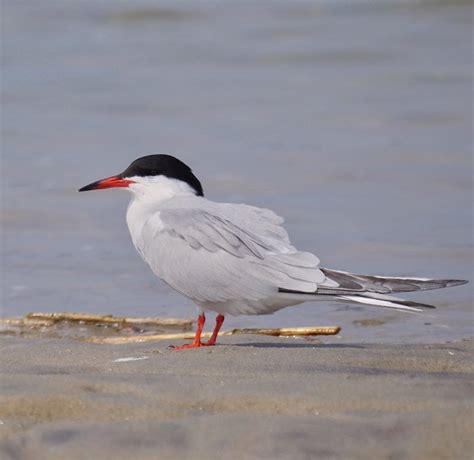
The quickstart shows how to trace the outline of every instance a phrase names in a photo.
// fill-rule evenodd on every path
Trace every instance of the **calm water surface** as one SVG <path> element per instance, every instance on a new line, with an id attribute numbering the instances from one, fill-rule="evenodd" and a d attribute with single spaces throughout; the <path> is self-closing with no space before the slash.
<path id="1" fill-rule="evenodd" d="M 11 316 L 33 311 L 81 311 L 127 315 L 194 316 L 193 304 L 157 280 L 133 249 L 124 220 L 128 197 L 122 190 L 77 194 L 79 186 L 123 170 L 135 157 L 152 153 L 172 153 L 191 165 L 203 183 L 208 198 L 270 207 L 283 216 L 295 246 L 317 253 L 326 267 L 369 273 L 472 279 L 472 211 L 471 2 L 458 1 L 370 1 L 253 2 L 41 1 L 3 1 L 2 263 L 2 315 Z M 422 315 L 315 302 L 281 311 L 274 316 L 230 318 L 227 326 L 343 325 L 340 341 L 422 341 L 451 340 L 472 336 L 472 285 L 423 293 L 411 298 L 439 305 L 439 309 Z M 382 326 L 360 326 L 352 321 L 373 318 L 387 322 Z"/>

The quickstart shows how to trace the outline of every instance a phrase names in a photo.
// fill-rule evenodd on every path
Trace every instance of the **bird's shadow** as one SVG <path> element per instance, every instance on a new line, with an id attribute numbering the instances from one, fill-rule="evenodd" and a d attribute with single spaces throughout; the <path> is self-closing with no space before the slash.
<path id="1" fill-rule="evenodd" d="M 230 346 L 243 347 L 266 348 L 323 348 L 333 348 L 337 349 L 350 348 L 364 349 L 366 346 L 358 344 L 336 344 L 314 343 L 276 343 L 254 342 L 249 342 L 245 343 L 235 343 Z"/>

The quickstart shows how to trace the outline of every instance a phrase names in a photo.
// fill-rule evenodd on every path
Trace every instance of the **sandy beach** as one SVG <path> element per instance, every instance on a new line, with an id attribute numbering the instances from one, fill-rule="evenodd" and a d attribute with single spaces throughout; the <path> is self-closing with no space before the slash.
<path id="1" fill-rule="evenodd" d="M 468 459 L 473 450 L 473 340 L 427 345 L 398 345 L 321 343 L 287 338 L 240 336 L 224 339 L 217 347 L 177 352 L 167 349 L 164 343 L 101 345 L 63 339 L 30 339 L 3 337 L 0 342 L 1 394 L 0 415 L 1 457 L 5 459 L 223 459 L 308 459 L 319 458 L 342 459 Z"/>
<path id="2" fill-rule="evenodd" d="M 2 59 L 0 266 L 0 460 L 227 460 L 254 459 L 429 460 L 474 458 L 473 357 L 472 58 L 472 2 L 461 0 L 317 0 L 282 0 L 275 2 L 129 0 L 111 1 L 5 0 L 1 3 Z M 87 338 L 164 332 L 156 327 L 99 325 L 22 328 L 2 327 L 2 321 L 35 312 L 195 319 L 196 305 L 157 279 L 131 243 L 125 216 L 129 198 L 125 190 L 77 193 L 86 183 L 121 172 L 135 159 L 148 154 L 170 154 L 190 165 L 204 187 L 205 198 L 224 203 L 242 203 L 270 209 L 283 217 L 293 247 L 316 254 L 325 268 L 372 275 L 470 280 L 467 286 L 409 294 L 406 299 L 437 306 L 420 314 L 325 301 L 306 303 L 271 315 L 227 317 L 223 328 L 277 328 L 334 325 L 342 328 L 340 335 L 312 340 L 243 335 L 222 338 L 217 347 L 173 353 L 166 342 L 115 345 L 85 342 Z M 221 289 L 214 277 L 207 277 L 211 287 Z M 211 331 L 214 317 L 209 315 L 206 331 Z"/>

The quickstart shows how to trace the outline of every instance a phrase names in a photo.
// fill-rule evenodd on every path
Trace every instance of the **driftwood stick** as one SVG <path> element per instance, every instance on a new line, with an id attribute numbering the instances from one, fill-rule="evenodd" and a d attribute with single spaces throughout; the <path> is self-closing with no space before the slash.
<path id="1" fill-rule="evenodd" d="M 0 327 L 10 326 L 13 327 L 23 327 L 30 326 L 28 327 L 47 326 L 52 326 L 54 323 L 50 320 L 39 319 L 19 318 L 0 318 Z"/>
<path id="2" fill-rule="evenodd" d="M 155 318 L 151 317 L 141 318 L 135 318 L 107 315 L 99 315 L 69 312 L 53 313 L 39 313 L 30 313 L 26 315 L 26 319 L 33 320 L 41 320 L 55 322 L 60 322 L 64 321 L 77 322 L 108 323 L 108 324 L 115 323 L 126 325 L 138 324 L 162 326 L 191 327 L 194 321 L 190 319 L 162 318 Z"/>
<path id="3" fill-rule="evenodd" d="M 338 334 L 341 328 L 337 326 L 329 327 L 308 327 L 286 328 L 264 329 L 235 329 L 219 333 L 219 337 L 240 334 L 255 334 L 277 336 L 303 336 L 326 335 L 334 335 Z M 184 340 L 192 340 L 195 333 L 189 332 L 187 333 L 165 334 L 143 335 L 139 335 L 124 337 L 93 337 L 86 340 L 90 342 L 104 344 L 117 344 L 136 343 L 152 341 L 171 340 L 177 339 Z M 207 338 L 211 337 L 211 332 L 203 332 L 201 338 Z"/>
<path id="4" fill-rule="evenodd" d="M 163 334 L 143 335 L 139 335 L 119 337 L 92 337 L 85 340 L 88 342 L 103 344 L 115 344 L 138 343 L 151 341 L 170 340 L 178 339 L 183 340 L 192 340 L 194 337 L 194 332 L 187 333 Z M 203 332 L 201 336 L 203 338 L 210 338 L 212 333 L 208 332 Z"/>
<path id="5" fill-rule="evenodd" d="M 223 335 L 244 334 L 252 334 L 276 336 L 303 336 L 326 335 L 335 335 L 339 333 L 341 329 L 339 326 L 328 326 L 324 327 L 305 327 L 283 328 L 273 328 L 265 329 L 253 328 L 235 329 L 231 331 L 231 334 L 225 333 Z"/>

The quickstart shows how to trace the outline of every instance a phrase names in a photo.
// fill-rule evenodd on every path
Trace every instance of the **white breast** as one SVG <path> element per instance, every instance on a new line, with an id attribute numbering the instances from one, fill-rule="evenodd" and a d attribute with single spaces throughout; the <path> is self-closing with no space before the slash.
<path id="1" fill-rule="evenodd" d="M 145 256 L 143 252 L 144 245 L 143 242 L 142 230 L 145 223 L 150 216 L 150 213 L 146 206 L 140 201 L 135 198 L 131 200 L 131 201 L 128 207 L 126 217 L 127 223 L 133 244 L 144 260 Z"/>
<path id="2" fill-rule="evenodd" d="M 162 176 L 155 177 L 133 177 L 129 178 L 134 181 L 127 189 L 133 193 L 133 197 L 129 204 L 127 211 L 126 218 L 132 241 L 135 247 L 145 261 L 148 260 L 144 252 L 143 229 L 146 222 L 153 218 L 153 225 L 159 230 L 161 225 L 159 217 L 159 211 L 164 202 L 168 202 L 174 198 L 184 196 L 194 196 L 194 190 L 186 183 L 176 179 L 172 179 Z"/>

